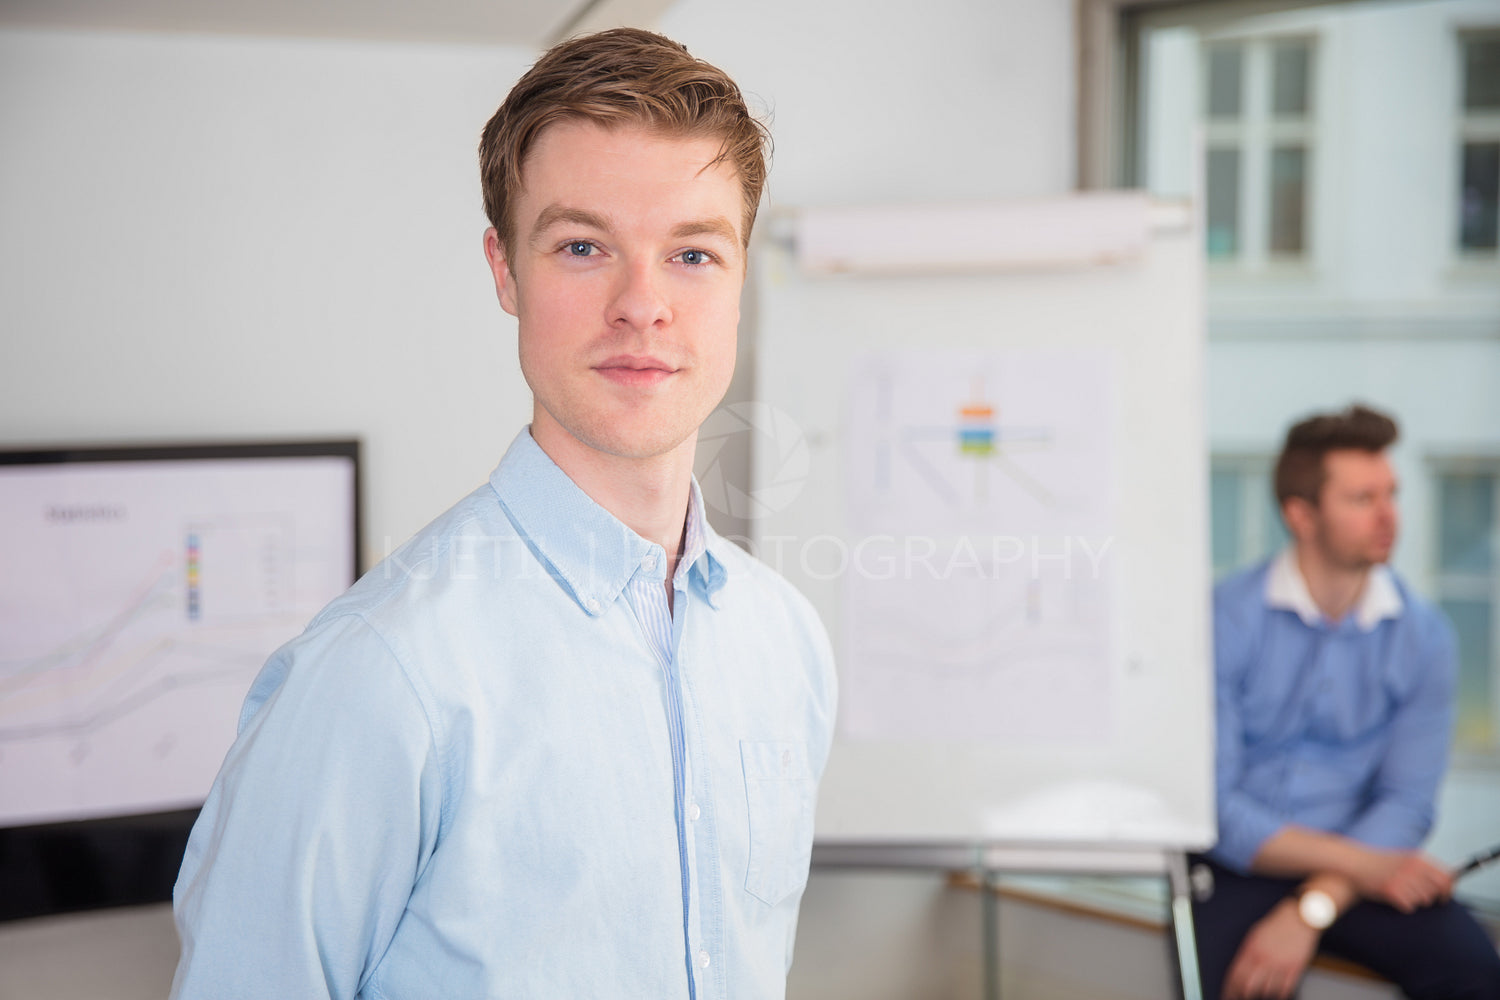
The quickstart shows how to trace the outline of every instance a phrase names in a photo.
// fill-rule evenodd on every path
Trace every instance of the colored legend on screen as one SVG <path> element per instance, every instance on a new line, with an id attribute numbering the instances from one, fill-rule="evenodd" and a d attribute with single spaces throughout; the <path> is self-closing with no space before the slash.
<path id="1" fill-rule="evenodd" d="M 187 538 L 186 561 L 186 573 L 187 615 L 189 620 L 197 621 L 201 616 L 200 594 L 200 558 L 201 552 L 198 534 L 189 534 Z"/>
<path id="2" fill-rule="evenodd" d="M 980 457 L 988 457 L 994 454 L 996 449 L 996 437 L 993 407 L 980 403 L 971 403 L 961 407 L 959 411 L 958 438 L 960 454 Z"/>

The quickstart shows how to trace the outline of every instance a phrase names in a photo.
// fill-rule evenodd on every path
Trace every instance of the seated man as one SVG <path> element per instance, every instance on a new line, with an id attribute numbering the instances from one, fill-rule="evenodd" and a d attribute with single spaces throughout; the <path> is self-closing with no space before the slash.
<path id="1" fill-rule="evenodd" d="M 1291 428 L 1275 470 L 1275 491 L 1293 544 L 1271 561 L 1223 580 L 1214 594 L 1219 842 L 1207 861 L 1215 877 L 1212 896 L 1194 906 L 1205 998 L 1290 997 L 1316 951 L 1346 957 L 1393 980 L 1412 998 L 1500 998 L 1500 962 L 1495 947 L 1465 908 L 1453 902 L 1450 872 L 1418 851 L 1433 822 L 1434 802 L 1449 745 L 1456 666 L 1453 634 L 1440 612 L 1416 595 L 1384 565 L 1397 535 L 1396 480 L 1385 453 L 1399 433 L 1391 418 L 1357 405 L 1341 413 L 1311 417 Z"/>

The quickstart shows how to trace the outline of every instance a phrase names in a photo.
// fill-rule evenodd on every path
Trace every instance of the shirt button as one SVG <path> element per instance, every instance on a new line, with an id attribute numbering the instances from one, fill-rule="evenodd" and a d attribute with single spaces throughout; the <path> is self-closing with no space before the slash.
<path id="1" fill-rule="evenodd" d="M 698 963 L 701 969 L 707 969 L 710 964 L 710 956 L 706 950 L 701 950 L 698 954 Z"/>
<path id="2" fill-rule="evenodd" d="M 596 599 L 591 597 L 585 600 L 585 608 L 591 613 L 598 613 L 600 609 L 600 602 Z"/>
<path id="3" fill-rule="evenodd" d="M 690 821 L 696 821 L 699 817 L 701 813 L 700 808 L 697 803 L 693 803 L 689 806 L 688 815 Z"/>
<path id="4" fill-rule="evenodd" d="M 651 553 L 646 556 L 642 564 L 644 569 L 648 571 L 653 571 L 657 565 L 657 558 L 655 554 Z"/>

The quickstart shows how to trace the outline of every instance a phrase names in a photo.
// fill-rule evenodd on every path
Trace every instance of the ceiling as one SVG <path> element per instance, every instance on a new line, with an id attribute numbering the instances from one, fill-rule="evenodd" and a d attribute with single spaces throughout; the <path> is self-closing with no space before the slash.
<path id="1" fill-rule="evenodd" d="M 650 27 L 673 0 L 429 0 L 420 4 L 406 0 L 109 0 L 0 0 L 0 27 L 202 33 L 315 38 L 510 45 L 538 50 L 574 33 L 625 24 Z"/>

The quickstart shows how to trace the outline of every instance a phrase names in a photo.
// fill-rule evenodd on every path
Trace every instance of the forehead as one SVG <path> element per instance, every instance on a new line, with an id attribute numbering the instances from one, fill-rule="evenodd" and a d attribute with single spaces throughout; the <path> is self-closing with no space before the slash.
<path id="1" fill-rule="evenodd" d="M 520 209 L 533 215 L 561 197 L 583 197 L 597 200 L 656 204 L 659 209 L 700 209 L 715 201 L 726 202 L 737 212 L 744 200 L 738 171 L 729 159 L 720 159 L 721 140 L 710 136 L 688 136 L 660 132 L 638 124 L 602 125 L 588 120 L 572 119 L 551 124 L 538 135 L 522 162 Z M 597 204 L 573 206 L 594 209 L 610 207 Z"/>
<path id="2" fill-rule="evenodd" d="M 1338 489 L 1357 489 L 1383 486 L 1395 483 L 1395 476 L 1385 452 L 1371 452 L 1355 449 L 1339 449 L 1328 452 L 1324 457 L 1324 467 L 1327 487 Z"/>

